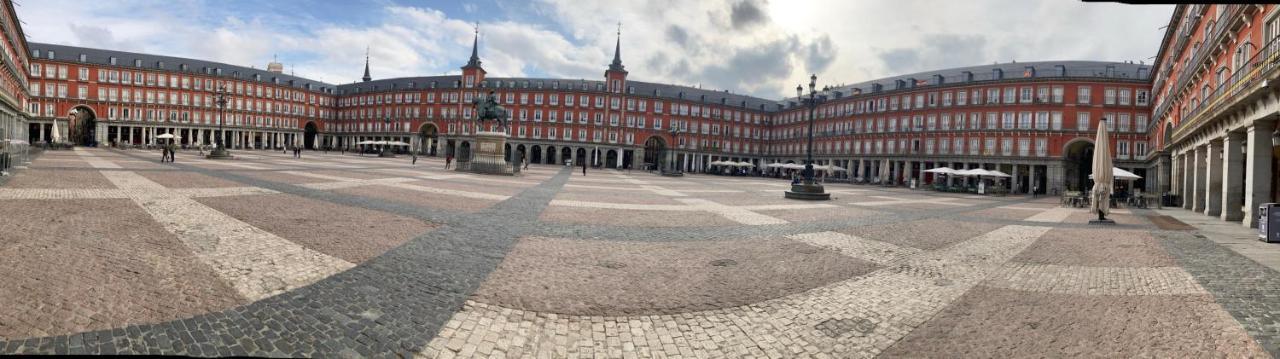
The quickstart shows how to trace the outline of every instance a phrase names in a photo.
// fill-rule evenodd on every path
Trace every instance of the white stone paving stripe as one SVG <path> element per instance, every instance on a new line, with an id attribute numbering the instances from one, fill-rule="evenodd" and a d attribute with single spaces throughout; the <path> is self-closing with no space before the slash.
<path id="1" fill-rule="evenodd" d="M 223 188 L 186 188 L 172 189 L 176 194 L 194 198 L 235 196 L 256 195 L 275 194 L 279 193 L 278 191 L 257 187 L 225 187 Z"/>
<path id="2" fill-rule="evenodd" d="M 954 206 L 971 206 L 976 203 L 954 202 L 956 198 L 933 198 L 929 199 L 893 199 L 881 201 L 853 202 L 850 205 L 867 206 L 890 206 L 904 204 L 924 203 L 928 204 Z M 892 197 L 881 197 L 883 198 L 890 198 Z M 874 197 L 880 197 L 882 196 L 871 196 Z"/>
<path id="3" fill-rule="evenodd" d="M 131 190 L 131 199 L 180 240 L 199 258 L 246 299 L 254 301 L 303 286 L 353 267 L 352 263 L 310 249 L 253 226 L 182 195 L 133 172 L 119 171 L 103 171 L 103 175 L 120 189 Z"/>
<path id="4" fill-rule="evenodd" d="M 1007 263 L 981 285 L 1025 291 L 1079 295 L 1165 295 L 1208 294 L 1191 275 L 1180 267 L 1088 267 L 1017 263 Z"/>
<path id="5" fill-rule="evenodd" d="M 42 199 L 46 200 L 65 199 L 97 199 L 128 198 L 128 194 L 125 191 L 117 189 L 24 189 L 0 188 L 0 200 L 11 199 Z"/>
<path id="6" fill-rule="evenodd" d="M 916 248 L 900 246 L 885 242 L 867 239 L 857 236 L 836 232 L 825 232 L 797 234 L 786 237 L 820 247 L 835 250 L 844 255 L 882 265 L 900 261 L 908 257 L 922 254 L 922 250 Z"/>
<path id="7" fill-rule="evenodd" d="M 640 204 L 601 202 L 578 201 L 572 200 L 552 200 L 548 205 L 555 206 L 576 207 L 589 208 L 612 209 L 634 210 L 657 211 L 696 211 L 700 209 L 687 205 L 680 205 L 672 204 L 668 205 L 652 204 Z"/>
<path id="8" fill-rule="evenodd" d="M 463 355 L 487 356 L 499 350 L 509 357 L 831 357 L 839 358 L 873 357 L 892 345 L 966 293 L 1002 264 L 1026 248 L 1050 228 L 1045 227 L 1007 226 L 936 252 L 928 252 L 863 276 L 804 292 L 739 307 L 671 315 L 640 315 L 623 317 L 562 315 L 516 310 L 468 300 L 419 356 L 424 357 Z"/>
<path id="9" fill-rule="evenodd" d="M 786 224 L 790 222 L 785 220 L 753 212 L 742 207 L 729 206 L 703 199 L 689 198 L 677 198 L 676 200 L 701 210 L 718 214 L 730 220 L 740 223 L 750 225 Z"/>
<path id="10" fill-rule="evenodd" d="M 747 210 L 756 211 L 783 210 L 806 209 L 835 208 L 839 208 L 839 206 L 827 204 L 822 204 L 816 203 L 814 204 L 781 204 L 759 205 L 754 205 L 742 206 L 740 207 Z"/>
<path id="11" fill-rule="evenodd" d="M 455 190 L 429 187 L 407 183 L 418 179 L 412 178 L 397 177 L 376 179 L 361 179 L 294 171 L 285 171 L 284 173 L 306 177 L 331 180 L 336 182 L 324 183 L 313 183 L 305 184 L 301 186 L 317 189 L 327 189 L 348 188 L 361 186 L 378 185 L 421 192 L 469 198 L 503 201 L 511 197 L 509 196 L 486 193 Z"/>
<path id="12" fill-rule="evenodd" d="M 1010 205 L 1012 206 L 1005 206 L 995 207 L 998 209 L 1020 210 L 1037 211 L 1043 211 L 1054 208 L 1056 207 L 1028 207 L 1016 206 Z"/>
<path id="13" fill-rule="evenodd" d="M 1058 207 L 1056 208 L 1052 208 L 1026 218 L 1025 221 L 1035 222 L 1058 223 L 1062 222 L 1071 215 L 1077 213 L 1081 213 L 1080 209 L 1072 208 L 1064 208 Z"/>
<path id="14" fill-rule="evenodd" d="M 77 154 L 93 167 L 100 169 L 120 169 L 120 166 L 108 160 L 101 158 L 94 153 L 87 150 L 77 147 L 73 149 Z"/>

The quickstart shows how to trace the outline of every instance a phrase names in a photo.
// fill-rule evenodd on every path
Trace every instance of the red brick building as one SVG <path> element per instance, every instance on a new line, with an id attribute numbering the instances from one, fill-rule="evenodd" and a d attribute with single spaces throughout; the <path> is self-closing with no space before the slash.
<path id="1" fill-rule="evenodd" d="M 1153 87 L 1154 98 L 1152 140 L 1155 153 L 1152 160 L 1168 180 L 1160 183 L 1161 188 L 1180 195 L 1185 208 L 1230 221 L 1241 221 L 1246 226 L 1255 226 L 1254 210 L 1261 203 L 1280 201 L 1276 168 L 1280 166 L 1280 134 L 1276 133 L 1277 107 L 1280 103 L 1280 92 L 1277 88 L 1280 71 L 1275 60 L 1280 52 L 1280 14 L 1273 4 L 1177 5 L 1170 20 L 1155 63 Z"/>
<path id="2" fill-rule="evenodd" d="M 50 124 L 63 122 L 70 140 L 80 143 L 152 144 L 156 134 L 173 132 L 186 144 L 211 144 L 221 118 L 232 148 L 273 148 L 294 143 L 308 148 L 351 147 L 363 140 L 399 140 L 426 154 L 443 155 L 468 147 L 475 126 L 470 101 L 491 92 L 511 114 L 509 151 L 524 154 L 530 162 L 559 164 L 569 160 L 613 168 L 681 167 L 688 171 L 702 171 L 718 160 L 747 161 L 761 167 L 774 162 L 802 162 L 808 112 L 792 99 L 778 101 L 711 90 L 630 80 L 622 63 L 620 40 L 601 80 L 489 77 L 481 64 L 478 40 L 460 75 L 372 79 L 366 62 L 363 82 L 333 85 L 270 71 L 191 59 L 33 43 L 29 68 L 33 141 L 48 140 Z M 1105 117 L 1114 128 L 1117 164 L 1144 176 L 1147 170 L 1150 86 L 1149 67 L 1140 64 L 1066 61 L 1000 64 L 933 71 L 823 89 L 826 100 L 816 111 L 815 154 L 817 161 L 852 169 L 836 176 L 899 182 L 935 180 L 922 171 L 936 166 L 996 168 L 1016 176 L 1008 184 L 1016 190 L 1050 192 L 1084 188 L 1095 126 Z M 229 91 L 226 112 L 218 111 L 216 89 L 224 87 Z"/>
<path id="3" fill-rule="evenodd" d="M 26 146 L 27 116 L 25 109 L 28 101 L 27 90 L 27 78 L 25 72 L 28 62 L 28 45 L 11 0 L 4 0 L 0 14 L 0 55 L 4 64 L 0 70 L 0 171 L 16 165 L 26 157 L 21 156 L 25 151 Z"/>

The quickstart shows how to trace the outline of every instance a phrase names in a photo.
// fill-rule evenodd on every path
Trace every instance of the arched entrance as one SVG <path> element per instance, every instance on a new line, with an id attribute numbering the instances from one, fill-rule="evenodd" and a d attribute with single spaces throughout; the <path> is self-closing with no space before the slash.
<path id="1" fill-rule="evenodd" d="M 605 160 L 605 164 L 604 164 L 606 168 L 617 168 L 617 162 L 618 154 L 616 150 L 611 149 L 606 152 Z"/>
<path id="2" fill-rule="evenodd" d="M 563 162 L 571 160 L 573 155 L 573 151 L 571 148 L 567 147 L 563 147 L 560 154 L 561 162 Z"/>
<path id="3" fill-rule="evenodd" d="M 648 169 L 662 168 L 659 166 L 669 160 L 665 158 L 666 144 L 664 139 L 658 136 L 651 136 L 645 141 L 644 154 L 644 164 L 647 170 Z"/>
<path id="4" fill-rule="evenodd" d="M 546 159 L 546 164 L 554 164 L 556 163 L 555 156 L 556 152 L 554 147 L 549 145 L 546 149 L 546 154 L 545 161 Z"/>
<path id="5" fill-rule="evenodd" d="M 529 163 L 537 164 L 541 164 L 542 156 L 542 148 L 537 145 L 533 145 L 530 149 L 527 156 Z"/>
<path id="6" fill-rule="evenodd" d="M 515 152 L 513 154 L 512 149 L 510 144 L 506 144 L 506 150 L 504 155 L 508 160 L 510 162 L 516 162 L 520 160 L 522 155 L 526 154 L 526 147 L 522 144 L 518 145 L 514 148 Z"/>
<path id="7" fill-rule="evenodd" d="M 587 150 L 584 148 L 578 148 L 576 152 L 576 160 L 574 165 L 581 166 L 585 164 L 589 166 L 590 162 L 587 156 Z"/>
<path id="8" fill-rule="evenodd" d="M 457 157 L 456 155 L 458 161 L 470 161 L 471 157 L 470 148 L 470 144 L 466 141 L 462 141 L 458 146 L 457 153 Z"/>
<path id="9" fill-rule="evenodd" d="M 96 113 L 89 107 L 85 105 L 78 105 L 71 109 L 69 115 L 69 123 L 68 136 L 67 140 L 75 144 L 88 147 L 96 146 Z"/>
<path id="10" fill-rule="evenodd" d="M 1094 143 L 1090 140 L 1081 138 L 1072 141 L 1066 145 L 1065 149 L 1064 180 L 1067 191 L 1082 191 L 1087 190 L 1090 183 L 1088 177 L 1091 173 L 1094 150 Z"/>
<path id="11" fill-rule="evenodd" d="M 318 127 L 314 121 L 308 121 L 304 128 L 304 148 L 309 150 L 313 150 L 315 149 L 317 134 L 318 136 Z"/>
<path id="12" fill-rule="evenodd" d="M 420 152 L 425 155 L 430 156 L 437 156 L 437 149 L 438 129 L 433 123 L 425 123 L 420 126 L 418 133 L 420 140 Z"/>

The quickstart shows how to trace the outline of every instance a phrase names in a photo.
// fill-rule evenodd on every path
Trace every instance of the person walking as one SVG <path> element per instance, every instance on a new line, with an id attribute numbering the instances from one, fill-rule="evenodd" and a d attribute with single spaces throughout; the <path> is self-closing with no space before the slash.
<path id="1" fill-rule="evenodd" d="M 169 145 L 169 162 L 171 163 L 175 162 L 176 155 L 177 145 L 171 141 Z"/>
<path id="2" fill-rule="evenodd" d="M 453 158 L 453 156 L 452 154 L 448 154 L 447 156 L 446 154 L 446 162 L 445 169 L 449 169 Z"/>
<path id="3" fill-rule="evenodd" d="M 523 168 L 524 169 L 528 169 L 529 163 L 527 156 L 523 156 L 522 154 Z"/>
<path id="4" fill-rule="evenodd" d="M 587 163 L 588 162 L 584 161 L 582 163 L 582 171 L 584 177 L 587 173 Z"/>
<path id="5" fill-rule="evenodd" d="M 412 154 L 412 160 L 411 165 L 416 165 L 416 162 L 418 158 L 418 155 L 416 151 L 413 151 Z"/>

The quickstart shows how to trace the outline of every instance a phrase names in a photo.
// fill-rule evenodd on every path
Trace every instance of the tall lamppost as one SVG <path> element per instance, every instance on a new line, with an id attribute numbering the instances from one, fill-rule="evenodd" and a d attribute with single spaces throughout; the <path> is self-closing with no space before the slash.
<path id="1" fill-rule="evenodd" d="M 387 150 L 390 146 L 390 140 L 385 140 L 383 144 L 379 153 L 379 157 L 394 157 L 394 153 L 390 152 Z M 385 117 L 381 120 L 384 124 L 384 131 L 391 132 L 391 127 L 392 119 L 389 117 Z M 391 138 L 388 135 L 387 138 Z"/>
<path id="2" fill-rule="evenodd" d="M 672 168 L 668 169 L 664 167 L 660 170 L 661 175 L 666 176 L 683 176 L 682 170 L 676 160 L 675 146 L 679 143 L 678 138 L 680 131 L 678 127 L 673 124 L 669 131 L 672 139 L 672 143 L 667 150 L 670 158 L 668 164 Z"/>
<path id="3" fill-rule="evenodd" d="M 215 148 L 206 157 L 210 159 L 226 159 L 231 157 L 224 143 L 224 137 L 223 126 L 225 115 L 225 108 L 228 102 L 227 96 L 228 94 L 225 86 L 219 86 L 214 94 L 215 98 L 215 102 L 218 112 L 218 132 L 215 141 Z"/>
<path id="4" fill-rule="evenodd" d="M 809 125 L 805 167 L 802 172 L 803 180 L 800 184 L 792 184 L 792 189 L 784 194 L 785 198 L 808 200 L 830 200 L 830 194 L 824 192 L 823 186 L 814 180 L 813 157 L 814 117 L 817 106 L 821 103 L 826 101 L 826 96 L 818 94 L 816 88 L 816 73 L 810 78 L 808 99 L 804 98 L 803 86 L 797 85 L 797 99 L 808 106 L 808 119 Z"/>

